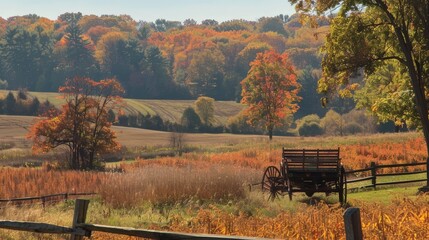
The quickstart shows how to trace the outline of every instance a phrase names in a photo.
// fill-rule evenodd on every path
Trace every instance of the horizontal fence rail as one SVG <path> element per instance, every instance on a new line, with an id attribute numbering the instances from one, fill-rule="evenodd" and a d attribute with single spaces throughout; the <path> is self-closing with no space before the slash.
<path id="1" fill-rule="evenodd" d="M 42 196 L 32 197 L 14 198 L 6 199 L 0 199 L 0 203 L 17 204 L 23 204 L 26 202 L 34 203 L 35 202 L 41 202 L 44 207 L 46 203 L 57 202 L 62 201 L 70 199 L 75 199 L 76 197 L 83 196 L 90 196 L 98 194 L 94 192 L 87 193 L 89 192 L 83 192 L 81 193 L 62 193 L 46 195 Z"/>

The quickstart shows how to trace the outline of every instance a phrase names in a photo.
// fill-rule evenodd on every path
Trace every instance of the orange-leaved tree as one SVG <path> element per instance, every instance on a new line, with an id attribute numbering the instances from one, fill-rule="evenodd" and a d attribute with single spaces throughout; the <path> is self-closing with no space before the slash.
<path id="1" fill-rule="evenodd" d="M 124 91 L 119 82 L 113 79 L 108 79 L 97 82 L 88 78 L 76 77 L 75 78 L 67 80 L 64 86 L 59 88 L 59 91 L 65 100 L 65 102 L 60 111 L 36 122 L 31 128 L 27 138 L 33 139 L 33 151 L 36 153 L 49 151 L 60 146 L 66 146 L 68 151 L 68 156 L 65 160 L 68 167 L 74 169 L 95 169 L 98 165 L 98 155 L 119 150 L 120 146 L 116 139 L 115 133 L 111 129 L 111 123 L 108 119 L 108 112 L 119 107 L 122 101 L 120 96 Z"/>
<path id="2" fill-rule="evenodd" d="M 287 54 L 280 54 L 272 50 L 262 53 L 258 53 L 255 60 L 250 63 L 251 67 L 246 78 L 241 82 L 242 88 L 242 98 L 241 103 L 247 104 L 248 108 L 245 110 L 245 114 L 249 117 L 249 121 L 252 125 L 261 124 L 265 127 L 269 135 L 271 141 L 274 127 L 281 125 L 287 115 L 292 114 L 298 110 L 297 102 L 301 99 L 297 96 L 300 86 L 297 80 L 293 65 L 289 62 Z"/>

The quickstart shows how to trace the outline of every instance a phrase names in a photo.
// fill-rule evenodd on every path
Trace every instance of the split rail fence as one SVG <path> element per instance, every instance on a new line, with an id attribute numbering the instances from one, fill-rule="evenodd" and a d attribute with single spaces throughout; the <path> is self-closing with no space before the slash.
<path id="1" fill-rule="evenodd" d="M 346 171 L 347 177 L 348 175 L 347 184 L 355 183 L 367 181 L 371 180 L 371 184 L 365 185 L 359 187 L 348 189 L 351 190 L 362 188 L 369 188 L 371 187 L 375 189 L 378 186 L 402 184 L 421 182 L 427 181 L 427 178 L 421 179 L 404 180 L 396 181 L 387 181 L 379 182 L 382 178 L 395 176 L 416 175 L 422 174 L 428 172 L 425 170 L 413 171 L 409 171 L 386 173 L 378 173 L 378 170 L 382 169 L 391 168 L 402 168 L 406 169 L 407 167 L 411 167 L 426 166 L 427 162 L 423 162 L 400 164 L 395 164 L 379 165 L 372 161 L 369 168 Z M 350 176 L 357 173 L 364 173 L 369 172 L 368 176 L 357 178 L 349 179 Z"/>
<path id="2" fill-rule="evenodd" d="M 122 227 L 101 225 L 97 224 L 91 224 L 85 223 L 89 204 L 89 200 L 77 199 L 76 201 L 72 225 L 72 227 L 66 227 L 43 223 L 31 222 L 9 221 L 4 220 L 0 221 L 0 228 L 22 231 L 53 234 L 70 234 L 70 240 L 82 240 L 86 237 L 91 237 L 92 232 L 96 231 L 129 236 L 141 237 L 151 239 L 175 240 L 186 239 L 201 239 L 224 240 L 249 240 L 262 239 L 260 238 L 248 237 L 202 234 L 191 234 L 175 232 L 159 231 Z M 344 223 L 347 240 L 359 240 L 363 239 L 362 229 L 361 225 L 359 209 L 357 208 L 349 208 L 344 213 Z"/>
<path id="3" fill-rule="evenodd" d="M 63 193 L 47 195 L 35 197 L 12 198 L 8 199 L 0 199 L 0 204 L 5 204 L 22 205 L 33 204 L 39 202 L 41 203 L 44 208 L 48 203 L 55 203 L 66 200 L 71 199 L 76 199 L 77 197 L 84 196 L 92 196 L 98 194 L 93 192 L 92 192 L 90 193 Z"/>
<path id="4" fill-rule="evenodd" d="M 235 239 L 240 240 L 249 240 L 262 239 L 260 238 L 246 237 L 203 234 L 191 234 L 175 232 L 159 231 L 122 227 L 101 225 L 97 224 L 91 224 L 85 223 L 89 204 L 89 200 L 77 199 L 76 201 L 72 225 L 72 227 L 66 227 L 43 223 L 31 222 L 7 221 L 0 221 L 0 228 L 22 231 L 41 233 L 58 234 L 70 234 L 70 240 L 81 240 L 85 237 L 90 237 L 93 231 L 95 231 L 115 234 L 139 237 L 151 239 L 162 239 L 169 240 L 173 239 L 177 240 L 184 239 L 206 239 L 229 240 Z"/>

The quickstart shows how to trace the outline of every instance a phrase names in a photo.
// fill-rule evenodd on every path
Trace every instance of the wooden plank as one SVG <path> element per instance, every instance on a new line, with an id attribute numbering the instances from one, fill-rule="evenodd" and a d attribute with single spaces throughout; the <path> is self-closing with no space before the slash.
<path id="1" fill-rule="evenodd" d="M 348 171 L 345 172 L 346 174 L 350 174 L 362 172 L 369 171 L 372 169 L 370 168 L 366 168 L 364 169 L 360 169 Z"/>
<path id="2" fill-rule="evenodd" d="M 71 228 L 64 227 L 50 224 L 42 223 L 31 222 L 17 221 L 8 221 L 2 220 L 4 221 L 0 221 L 0 228 L 9 229 L 13 230 L 24 231 L 40 233 L 61 234 L 69 234 L 73 232 L 73 229 Z"/>
<path id="3" fill-rule="evenodd" d="M 381 174 L 377 174 L 377 177 L 391 176 L 395 176 L 410 175 L 419 174 L 426 173 L 426 171 L 418 171 L 414 172 L 407 172 L 391 173 Z"/>
<path id="4" fill-rule="evenodd" d="M 347 183 L 354 183 L 364 181 L 371 180 L 375 177 L 372 176 L 367 177 L 359 178 L 357 179 L 347 180 Z"/>
<path id="5" fill-rule="evenodd" d="M 359 208 L 348 208 L 344 213 L 343 218 L 344 216 L 344 220 L 346 235 L 346 240 L 362 240 L 363 238 L 361 222 L 360 216 L 360 212 Z"/>
<path id="6" fill-rule="evenodd" d="M 389 185 L 404 184 L 409 183 L 413 183 L 427 181 L 427 179 L 420 179 L 418 180 L 409 180 L 403 181 L 389 182 L 377 183 L 376 185 L 378 186 Z"/>
<path id="7" fill-rule="evenodd" d="M 415 166 L 427 165 L 426 164 L 426 162 L 421 162 L 419 163 L 413 163 L 397 164 L 380 165 L 376 165 L 376 167 L 377 169 L 384 168 L 402 167 Z"/>
<path id="8" fill-rule="evenodd" d="M 78 224 L 77 227 L 84 229 L 88 231 L 97 231 L 131 236 L 154 239 L 163 239 L 167 240 L 174 239 L 176 240 L 181 239 L 208 239 L 231 240 L 235 239 L 240 240 L 248 240 L 263 239 L 261 238 L 246 237 L 234 236 L 215 235 L 205 234 L 189 234 L 176 232 L 158 231 L 142 229 L 138 229 L 125 227 L 120 227 L 103 225 L 95 224 Z"/>
<path id="9" fill-rule="evenodd" d="M 85 223 L 88 208 L 89 202 L 89 200 L 81 199 L 77 199 L 75 205 L 72 228 L 76 230 L 78 229 L 76 225 L 81 224 Z M 73 232 L 70 238 L 70 240 L 83 240 L 83 236 L 91 237 L 91 233 L 90 231 L 86 231 L 80 232 L 76 231 L 74 232 Z"/>

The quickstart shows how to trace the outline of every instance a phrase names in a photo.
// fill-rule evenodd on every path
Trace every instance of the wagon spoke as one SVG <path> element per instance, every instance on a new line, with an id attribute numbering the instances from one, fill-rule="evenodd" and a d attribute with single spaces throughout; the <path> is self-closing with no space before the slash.
<path id="1" fill-rule="evenodd" d="M 269 194 L 268 200 L 273 200 L 281 195 L 282 188 L 285 188 L 282 179 L 280 171 L 276 167 L 272 166 L 269 166 L 265 171 L 262 180 L 262 191 L 266 191 L 270 193 Z"/>

